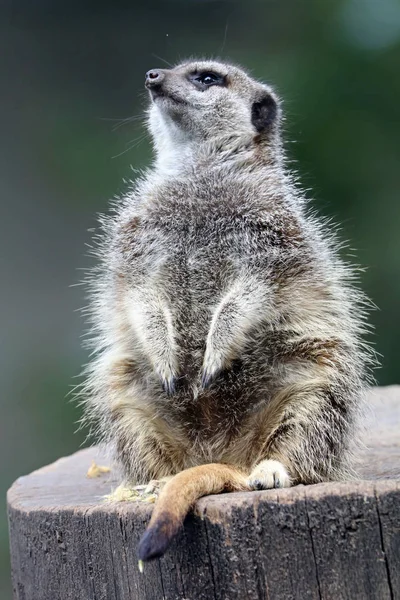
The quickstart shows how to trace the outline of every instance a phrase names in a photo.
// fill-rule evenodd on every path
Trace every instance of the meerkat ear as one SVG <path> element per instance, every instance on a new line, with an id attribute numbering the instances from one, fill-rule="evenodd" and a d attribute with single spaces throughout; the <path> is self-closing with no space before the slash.
<path id="1" fill-rule="evenodd" d="M 262 98 L 254 102 L 252 106 L 251 119 L 253 125 L 259 133 L 267 130 L 277 117 L 278 109 L 277 101 L 275 99 L 268 91 Z"/>

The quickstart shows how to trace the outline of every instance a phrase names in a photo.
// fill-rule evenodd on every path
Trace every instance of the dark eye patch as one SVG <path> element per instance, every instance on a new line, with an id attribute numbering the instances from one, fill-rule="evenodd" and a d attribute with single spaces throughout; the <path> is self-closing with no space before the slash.
<path id="1" fill-rule="evenodd" d="M 189 75 L 189 80 L 201 90 L 205 90 L 210 87 L 216 85 L 222 86 L 225 85 L 225 77 L 217 73 L 210 71 L 204 71 L 202 72 L 195 72 Z"/>

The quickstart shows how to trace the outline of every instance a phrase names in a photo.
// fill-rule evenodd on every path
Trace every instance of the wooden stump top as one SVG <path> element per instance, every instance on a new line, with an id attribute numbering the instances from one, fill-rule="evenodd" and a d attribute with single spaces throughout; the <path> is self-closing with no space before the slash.
<path id="1" fill-rule="evenodd" d="M 138 572 L 136 550 L 138 541 L 150 517 L 152 506 L 141 502 L 106 503 L 103 498 L 119 484 L 112 471 L 93 479 L 86 476 L 93 459 L 100 465 L 107 464 L 95 448 L 82 450 L 17 480 L 8 492 L 8 501 L 14 597 L 19 600 L 155 600 L 270 599 L 387 599 L 400 598 L 400 386 L 373 389 L 369 395 L 371 408 L 360 466 L 361 481 L 346 483 L 331 483 L 277 490 L 224 494 L 201 499 L 185 523 L 185 527 L 164 558 L 147 565 L 143 576 Z"/>

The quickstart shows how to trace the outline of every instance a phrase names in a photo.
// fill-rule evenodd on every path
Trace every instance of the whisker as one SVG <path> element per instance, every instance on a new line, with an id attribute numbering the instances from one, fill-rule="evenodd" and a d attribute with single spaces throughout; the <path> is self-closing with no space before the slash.
<path id="1" fill-rule="evenodd" d="M 124 118 L 115 118 L 99 117 L 99 120 L 105 121 L 116 122 L 116 125 L 112 128 L 113 132 L 116 128 L 117 129 L 125 124 L 143 119 L 145 115 L 141 114 L 136 114 L 138 115 L 134 115 Z"/>
<path id="2" fill-rule="evenodd" d="M 223 41 L 222 46 L 219 52 L 219 53 L 221 56 L 224 50 L 227 39 L 228 26 L 229 22 L 227 18 L 225 29 Z"/>
<path id="3" fill-rule="evenodd" d="M 145 133 L 140 136 L 134 140 L 130 144 L 126 149 L 110 158 L 114 159 L 123 155 L 139 145 L 146 137 L 147 133 Z"/>
<path id="4" fill-rule="evenodd" d="M 153 56 L 159 60 L 160 60 L 166 64 L 170 67 L 173 68 L 173 65 L 169 62 L 161 57 L 154 53 L 152 53 L 152 57 Z"/>
<path id="5" fill-rule="evenodd" d="M 112 128 L 112 131 L 115 131 L 121 127 L 130 123 L 144 119 L 144 115 L 142 114 L 140 115 L 136 115 L 122 120 L 118 123 Z"/>
<path id="6" fill-rule="evenodd" d="M 125 119 L 126 118 L 120 118 L 122 117 L 116 118 L 100 117 L 97 119 L 104 121 L 109 121 L 118 122 Z M 126 117 L 129 118 L 131 117 Z"/>

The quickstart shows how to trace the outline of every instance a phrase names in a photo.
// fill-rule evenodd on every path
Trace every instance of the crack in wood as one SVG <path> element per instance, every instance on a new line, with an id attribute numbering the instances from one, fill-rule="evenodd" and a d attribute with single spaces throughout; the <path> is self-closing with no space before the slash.
<path id="1" fill-rule="evenodd" d="M 129 598 L 133 597 L 132 592 L 130 586 L 130 579 L 128 573 L 128 562 L 126 548 L 127 538 L 125 529 L 123 525 L 123 519 L 122 515 L 119 515 L 118 519 L 120 531 L 121 533 L 122 544 L 124 559 L 127 570 L 127 575 L 126 579 L 129 596 Z"/>
<path id="2" fill-rule="evenodd" d="M 375 485 L 374 489 L 376 508 L 377 513 L 379 530 L 381 546 L 382 551 L 384 558 L 385 565 L 386 569 L 388 586 L 389 587 L 390 595 L 391 600 L 395 599 L 394 598 L 393 589 L 391 580 L 389 564 L 387 555 L 385 551 L 384 539 L 381 520 L 381 517 L 379 509 L 379 498 L 377 490 Z"/>
<path id="3" fill-rule="evenodd" d="M 306 514 L 309 532 L 310 537 L 311 547 L 315 569 L 315 573 L 317 584 L 319 599 L 322 600 L 321 588 L 318 570 L 318 566 L 317 562 L 315 549 L 313 535 L 313 530 L 310 524 L 309 506 L 306 489 L 304 491 L 305 513 Z"/>
<path id="4" fill-rule="evenodd" d="M 209 536 L 207 520 L 206 512 L 207 514 L 207 510 L 205 507 L 203 514 L 204 515 L 203 520 L 203 524 L 205 533 L 206 541 L 206 549 L 209 561 L 211 578 L 214 592 L 214 596 L 215 600 L 217 600 L 215 578 L 213 564 L 211 556 Z"/>

